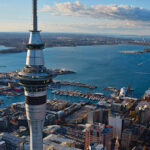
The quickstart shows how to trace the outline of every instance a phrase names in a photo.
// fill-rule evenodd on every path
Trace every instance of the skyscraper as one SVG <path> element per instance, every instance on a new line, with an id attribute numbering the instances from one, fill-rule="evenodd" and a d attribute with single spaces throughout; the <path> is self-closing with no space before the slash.
<path id="1" fill-rule="evenodd" d="M 30 131 L 30 150 L 42 150 L 43 148 L 43 138 L 42 131 L 45 119 L 46 105 L 47 86 L 51 81 L 51 75 L 48 70 L 44 67 L 44 60 L 43 53 L 44 45 L 41 39 L 40 35 L 40 31 L 38 31 L 37 14 L 37 0 L 33 0 L 33 29 L 34 30 L 30 31 L 30 36 L 29 41 L 27 45 L 27 54 L 26 65 L 21 72 L 18 73 L 18 77 L 20 84 L 24 86 L 25 94 L 25 105 L 27 118 Z"/>
<path id="2" fill-rule="evenodd" d="M 114 129 L 110 126 L 106 126 L 105 124 L 98 123 L 94 123 L 94 124 L 88 127 L 87 128 L 85 131 L 85 141 L 84 150 L 87 150 L 89 147 L 91 143 L 103 144 L 104 148 L 105 146 L 107 150 L 111 150 L 111 146 L 112 134 L 112 129 Z"/>

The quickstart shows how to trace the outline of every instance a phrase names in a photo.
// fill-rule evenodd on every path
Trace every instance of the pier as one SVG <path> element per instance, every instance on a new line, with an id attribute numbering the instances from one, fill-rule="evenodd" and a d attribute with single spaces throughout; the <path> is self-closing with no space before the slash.
<path id="1" fill-rule="evenodd" d="M 95 89 L 98 87 L 95 85 L 90 85 L 77 82 L 61 81 L 55 81 L 53 82 L 54 86 L 58 87 L 61 86 L 72 86 L 83 87 L 91 89 Z"/>

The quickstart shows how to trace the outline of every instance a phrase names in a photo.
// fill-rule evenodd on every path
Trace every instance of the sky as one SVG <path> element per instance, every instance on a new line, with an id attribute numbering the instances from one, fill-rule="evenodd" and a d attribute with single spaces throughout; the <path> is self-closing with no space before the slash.
<path id="1" fill-rule="evenodd" d="M 45 32 L 77 33 L 108 34 L 116 34 L 139 35 L 150 35 L 150 0 L 38 0 L 39 29 Z M 0 0 L 0 32 L 26 32 L 32 28 L 32 0 Z"/>

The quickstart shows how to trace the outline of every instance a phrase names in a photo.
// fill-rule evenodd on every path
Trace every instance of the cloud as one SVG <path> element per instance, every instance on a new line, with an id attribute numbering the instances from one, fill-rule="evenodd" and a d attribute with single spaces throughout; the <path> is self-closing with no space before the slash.
<path id="1" fill-rule="evenodd" d="M 79 19 L 77 18 L 73 20 L 72 19 L 74 18 L 68 18 L 62 22 L 62 18 L 60 22 L 59 19 L 56 24 L 50 24 L 45 25 L 49 31 L 66 32 L 72 32 L 93 33 L 113 33 L 134 34 L 150 34 L 150 10 L 138 7 L 123 5 L 100 5 L 102 4 L 88 6 L 78 1 L 74 2 L 54 3 L 54 5 L 46 5 L 39 11 L 43 12 L 47 12 L 55 16 L 71 16 L 80 17 Z M 88 19 L 82 19 L 82 17 L 86 17 Z"/>
<path id="2" fill-rule="evenodd" d="M 40 10 L 43 12 L 49 12 L 54 15 L 61 16 L 73 16 L 84 17 L 82 16 L 89 17 L 99 19 L 112 19 L 123 20 L 136 21 L 140 21 L 149 22 L 150 20 L 150 10 L 145 9 L 143 8 L 131 6 L 125 5 L 105 5 L 97 4 L 99 5 L 88 6 L 78 1 L 74 2 L 55 3 L 53 6 L 46 5 Z"/>
<path id="3" fill-rule="evenodd" d="M 75 22 L 77 23 L 71 22 L 65 22 L 55 23 L 50 22 L 44 23 L 44 22 L 40 24 L 40 29 L 44 30 L 42 31 L 55 32 L 64 32 L 69 33 L 73 32 L 76 33 L 97 33 L 101 34 L 106 33 L 112 34 L 110 33 L 119 34 L 130 34 L 145 35 L 149 35 L 150 33 L 150 23 L 146 22 L 142 23 L 144 22 L 139 23 L 130 21 L 123 21 L 118 20 L 114 21 L 109 21 L 105 22 L 98 21 L 86 23 L 87 22 Z M 144 29 L 143 27 L 144 25 Z"/>

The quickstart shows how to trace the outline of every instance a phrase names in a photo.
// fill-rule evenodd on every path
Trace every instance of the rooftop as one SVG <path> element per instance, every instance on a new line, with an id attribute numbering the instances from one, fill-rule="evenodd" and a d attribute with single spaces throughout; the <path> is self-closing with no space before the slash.
<path id="1" fill-rule="evenodd" d="M 16 145 L 20 144 L 20 143 L 24 142 L 24 139 L 17 137 L 7 133 L 3 133 L 2 136 L 2 140 L 10 142 Z"/>

